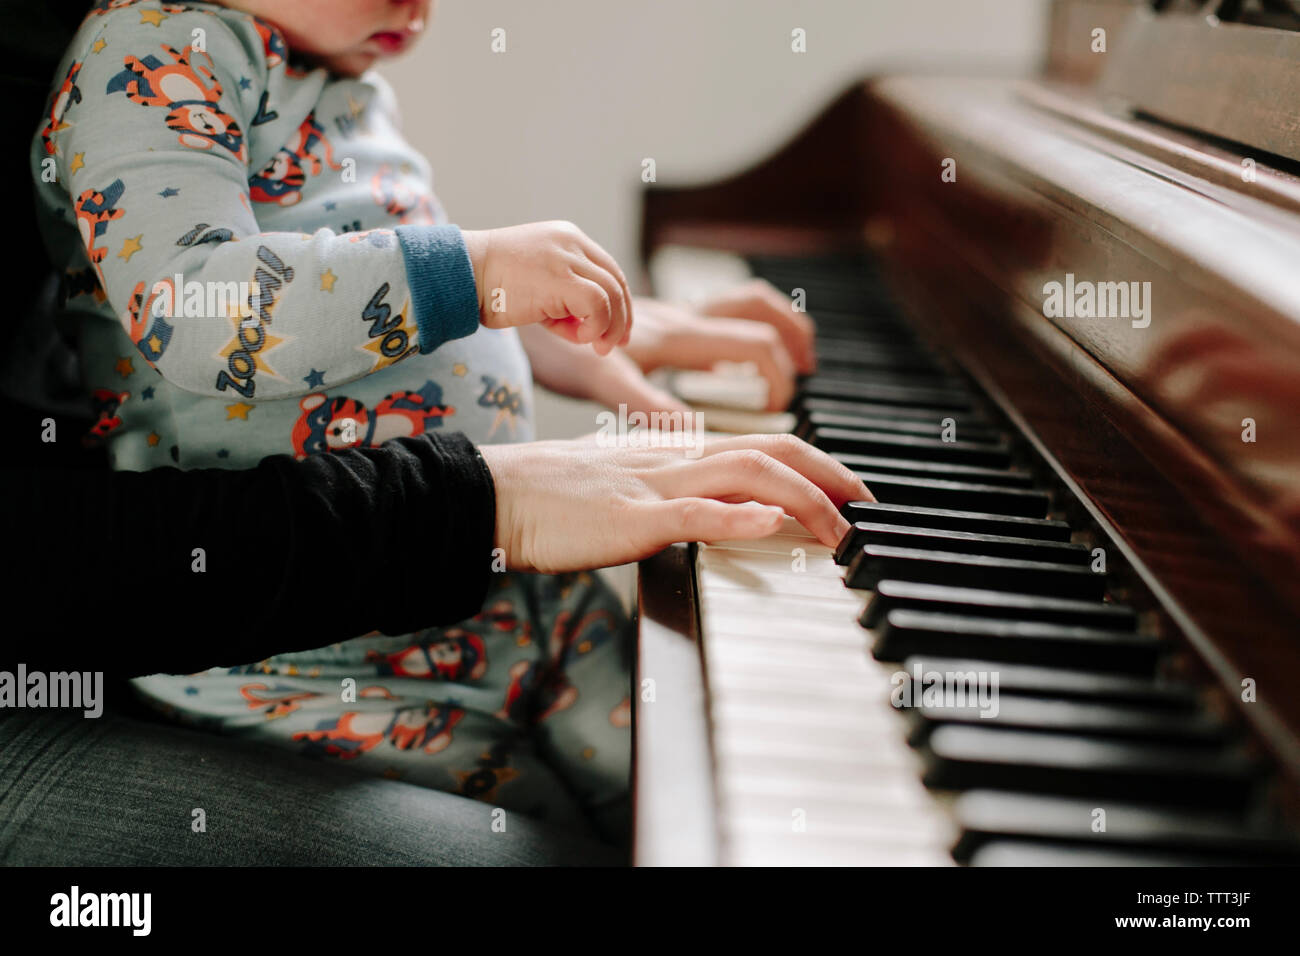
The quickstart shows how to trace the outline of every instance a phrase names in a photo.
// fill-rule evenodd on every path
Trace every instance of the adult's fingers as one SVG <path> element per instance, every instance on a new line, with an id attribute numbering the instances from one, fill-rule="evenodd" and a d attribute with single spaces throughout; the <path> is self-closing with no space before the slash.
<path id="1" fill-rule="evenodd" d="M 645 504 L 642 528 L 654 529 L 652 545 L 656 550 L 678 541 L 701 541 L 706 543 L 726 540 L 759 538 L 775 533 L 781 526 L 784 516 L 781 508 L 755 502 L 729 503 L 707 498 L 682 497 Z"/>
<path id="2" fill-rule="evenodd" d="M 778 335 L 769 328 L 744 319 L 714 318 L 701 320 L 674 343 L 672 365 L 692 369 L 711 369 L 721 360 L 736 362 L 752 362 L 768 384 L 768 410 L 778 411 L 787 407 L 794 395 L 796 370 L 793 359 Z"/>
<path id="3" fill-rule="evenodd" d="M 822 489 L 796 470 L 773 457 L 752 449 L 723 452 L 690 462 L 663 475 L 656 482 L 662 493 L 675 497 L 693 496 L 733 501 L 751 500 L 777 506 L 800 522 L 808 531 L 829 547 L 835 547 L 849 530 L 849 523 L 840 515 L 837 507 Z"/>
<path id="4" fill-rule="evenodd" d="M 792 301 L 768 282 L 758 280 L 702 304 L 697 310 L 706 315 L 739 318 L 765 323 L 776 329 L 801 373 L 811 373 L 815 368 L 815 326 L 808 314 L 794 310 Z"/>
<path id="5" fill-rule="evenodd" d="M 774 458 L 795 470 L 823 490 L 837 508 L 849 501 L 875 501 L 874 497 L 864 483 L 851 470 L 822 451 L 789 434 L 770 434 L 766 435 L 743 435 L 711 440 L 704 445 L 703 457 L 735 450 L 756 450 Z"/>

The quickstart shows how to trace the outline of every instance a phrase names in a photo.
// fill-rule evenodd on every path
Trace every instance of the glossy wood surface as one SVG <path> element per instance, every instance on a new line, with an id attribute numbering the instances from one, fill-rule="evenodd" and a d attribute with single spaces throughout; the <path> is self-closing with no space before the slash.
<path id="1" fill-rule="evenodd" d="M 768 162 L 713 187 L 653 190 L 647 195 L 643 246 L 648 252 L 669 241 L 741 251 L 807 254 L 866 243 L 889 262 L 907 310 L 938 344 L 955 355 L 1020 418 L 1097 520 L 1116 534 L 1133 588 L 1149 595 L 1170 634 L 1181 637 L 1221 692 L 1222 705 L 1239 711 L 1294 780 L 1300 776 L 1300 575 L 1300 221 L 1285 201 L 1248 191 L 1225 203 L 1222 182 L 1198 175 L 1197 143 L 1181 137 L 1182 168 L 1120 136 L 1100 135 L 1081 93 L 1077 122 L 1059 107 L 1046 109 L 1011 83 L 896 77 L 852 87 Z M 1068 274 L 1092 281 L 1151 282 L 1152 322 L 1138 329 L 1125 319 L 1046 318 L 1043 286 Z M 1239 685 L 1248 677 L 1258 684 L 1258 701 L 1242 702 Z M 943 182 L 941 162 L 956 159 L 957 181 Z M 1242 441 L 1243 418 L 1255 421 L 1256 442 Z M 1206 163 L 1216 150 L 1222 172 L 1222 144 L 1204 144 Z M 1288 173 L 1261 167 L 1280 183 Z"/>

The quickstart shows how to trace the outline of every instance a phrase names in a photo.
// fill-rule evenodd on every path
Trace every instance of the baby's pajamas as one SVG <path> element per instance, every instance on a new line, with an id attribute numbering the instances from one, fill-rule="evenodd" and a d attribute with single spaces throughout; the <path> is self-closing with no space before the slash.
<path id="1" fill-rule="evenodd" d="M 516 332 L 481 328 L 474 279 L 463 238 L 435 200 L 428 163 L 399 136 L 394 95 L 375 73 L 351 80 L 297 65 L 272 25 L 214 4 L 99 0 L 68 49 L 31 150 L 42 228 L 54 261 L 66 270 L 63 318 L 80 349 L 83 379 L 100 417 L 88 440 L 104 442 L 115 469 L 248 467 L 270 454 L 308 455 L 441 429 L 462 431 L 478 443 L 531 440 L 531 375 Z M 460 625 L 401 636 L 366 636 L 315 651 L 228 665 L 194 676 L 152 676 L 135 682 L 144 699 L 180 721 L 247 734 L 313 755 L 580 827 L 578 806 L 606 822 L 625 813 L 630 744 L 627 622 L 618 599 L 591 574 L 556 577 L 502 575 L 481 615 Z M 386 588 L 382 575 L 339 554 L 319 555 L 320 601 L 339 588 Z M 131 568 L 114 568 L 105 614 L 149 614 L 150 581 L 133 580 Z M 246 587 L 258 588 L 258 530 L 230 514 L 229 531 L 246 550 Z M 220 607 L 194 608 L 241 626 L 239 592 Z M 167 521 L 166 513 L 142 513 L 140 522 Z"/>

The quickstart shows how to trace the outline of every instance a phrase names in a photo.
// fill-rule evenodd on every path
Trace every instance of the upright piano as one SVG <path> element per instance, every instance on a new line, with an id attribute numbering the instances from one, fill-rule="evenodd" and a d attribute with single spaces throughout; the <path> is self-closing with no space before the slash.
<path id="1" fill-rule="evenodd" d="M 875 76 L 845 91 L 788 144 L 746 171 L 713 185 L 650 188 L 644 196 L 643 255 L 661 295 L 685 294 L 723 276 L 760 275 L 803 302 L 818 326 L 818 370 L 803 381 L 784 425 L 860 473 L 878 501 L 845 505 L 853 530 L 832 552 L 793 522 L 763 541 L 678 545 L 641 564 L 634 724 L 637 864 L 1186 865 L 1295 863 L 1300 857 L 1300 216 L 1300 11 L 1284 0 L 1190 2 L 1059 0 L 1052 7 L 1047 65 L 1033 80 L 917 75 Z"/>

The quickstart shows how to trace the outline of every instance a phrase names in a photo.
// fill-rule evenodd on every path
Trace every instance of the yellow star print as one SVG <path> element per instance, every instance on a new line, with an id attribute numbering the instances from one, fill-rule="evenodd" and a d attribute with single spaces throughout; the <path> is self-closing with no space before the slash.
<path id="1" fill-rule="evenodd" d="M 147 442 L 150 447 L 156 447 L 160 441 L 160 436 L 155 432 L 151 432 L 147 437 Z"/>
<path id="2" fill-rule="evenodd" d="M 149 23 L 158 28 L 161 24 L 162 20 L 167 16 L 158 10 L 143 10 L 141 13 L 141 24 Z"/>
<path id="3" fill-rule="evenodd" d="M 357 348 L 374 356 L 374 364 L 371 371 L 378 371 L 418 352 L 418 331 L 409 298 L 403 305 L 397 316 L 398 324 L 390 330 L 387 335 L 371 339 L 368 343 Z M 383 354 L 385 346 L 395 349 L 400 347 L 400 338 L 394 333 L 405 332 L 405 348 L 388 355 Z"/>
<path id="4" fill-rule="evenodd" d="M 244 320 L 235 315 L 229 317 L 232 324 L 232 337 L 216 356 L 228 362 L 236 352 L 243 352 L 232 370 L 242 377 L 248 377 L 250 373 L 267 375 L 283 380 L 281 376 L 268 364 L 268 357 L 275 348 L 289 339 L 271 334 L 266 325 L 259 323 L 264 332 L 263 347 L 251 353 L 251 368 L 249 355 L 241 339 L 241 332 L 246 340 L 247 332 L 239 328 Z"/>
<path id="5" fill-rule="evenodd" d="M 334 285 L 338 278 L 336 274 L 333 273 L 331 269 L 327 269 L 321 276 L 321 290 L 332 293 Z"/>
<path id="6" fill-rule="evenodd" d="M 466 375 L 468 370 L 466 365 L 462 363 L 456 363 L 452 370 L 454 375 L 458 377 L 462 377 Z"/>
<path id="7" fill-rule="evenodd" d="M 142 248 L 141 240 L 143 233 L 134 237 L 130 237 L 125 240 L 122 249 L 116 256 L 129 262 L 132 256 Z"/>
<path id="8" fill-rule="evenodd" d="M 97 39 L 95 43 L 92 47 L 92 51 L 97 54 L 101 52 L 107 45 L 106 41 L 102 38 Z"/>
<path id="9" fill-rule="evenodd" d="M 79 152 L 74 154 L 74 156 L 69 168 L 70 174 L 74 174 L 84 167 L 84 152 Z"/>
<path id="10" fill-rule="evenodd" d="M 133 374 L 134 370 L 131 357 L 120 357 L 115 364 L 115 370 L 124 378 L 128 377 Z"/>
<path id="11" fill-rule="evenodd" d="M 227 420 L 238 419 L 248 421 L 248 413 L 254 408 L 251 404 L 241 402 L 225 406 L 227 413 Z"/>

